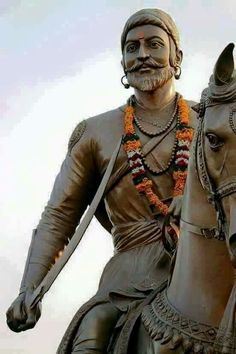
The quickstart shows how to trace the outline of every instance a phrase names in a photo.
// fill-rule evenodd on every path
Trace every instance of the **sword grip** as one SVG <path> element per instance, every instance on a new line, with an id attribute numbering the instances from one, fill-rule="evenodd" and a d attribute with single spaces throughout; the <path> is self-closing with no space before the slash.
<path id="1" fill-rule="evenodd" d="M 40 287 L 36 288 L 32 295 L 30 307 L 32 309 L 42 300 L 44 293 L 44 287 L 42 286 L 38 286 Z"/>

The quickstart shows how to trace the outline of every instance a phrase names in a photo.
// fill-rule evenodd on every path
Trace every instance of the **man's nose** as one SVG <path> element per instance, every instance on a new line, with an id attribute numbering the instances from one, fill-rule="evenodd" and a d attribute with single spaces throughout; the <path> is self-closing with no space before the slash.
<path id="1" fill-rule="evenodd" d="M 140 61 L 144 61 L 148 59 L 150 56 L 150 55 L 147 49 L 144 45 L 141 44 L 139 49 L 138 58 Z"/>

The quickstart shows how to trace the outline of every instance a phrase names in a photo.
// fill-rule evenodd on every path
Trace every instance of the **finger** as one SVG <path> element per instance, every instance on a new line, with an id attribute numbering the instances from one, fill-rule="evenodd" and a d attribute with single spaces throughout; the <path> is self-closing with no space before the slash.
<path id="1" fill-rule="evenodd" d="M 26 331 L 29 329 L 34 328 L 36 324 L 37 321 L 36 318 L 35 314 L 30 314 L 27 319 L 25 323 L 23 323 L 19 324 L 18 329 L 19 332 Z"/>
<path id="2" fill-rule="evenodd" d="M 181 214 L 181 208 L 182 210 L 181 205 L 177 205 L 173 213 L 173 215 L 175 218 L 179 218 Z"/>
<path id="3" fill-rule="evenodd" d="M 10 306 L 6 313 L 6 317 L 7 319 L 11 318 L 12 314 L 12 310 L 13 310 L 12 306 Z"/>
<path id="4" fill-rule="evenodd" d="M 22 325 L 22 322 L 20 322 L 13 318 L 9 318 L 8 316 L 7 320 L 7 324 L 10 329 L 15 332 L 19 332 L 21 331 L 19 327 Z"/>
<path id="5" fill-rule="evenodd" d="M 18 333 L 21 331 L 19 328 L 20 325 L 15 323 L 9 322 L 7 322 L 8 327 L 13 331 L 13 332 Z"/>
<path id="6" fill-rule="evenodd" d="M 175 232 L 177 237 L 179 238 L 179 229 L 177 225 L 175 224 L 177 223 L 172 223 L 171 221 L 171 226 Z"/>
<path id="7" fill-rule="evenodd" d="M 170 224 L 172 225 L 173 224 L 178 224 L 178 217 L 176 216 L 171 216 L 171 220 Z"/>
<path id="8" fill-rule="evenodd" d="M 41 315 L 41 302 L 39 302 L 36 306 L 32 308 L 32 309 L 24 303 L 23 302 L 22 311 L 24 311 L 26 317 L 25 318 L 26 320 L 18 325 L 17 331 L 25 331 L 34 327 L 35 327 L 36 324 Z"/>
<path id="9" fill-rule="evenodd" d="M 19 328 L 18 330 L 19 325 L 25 323 L 27 317 L 25 313 L 22 310 L 22 303 L 15 303 L 13 307 L 12 305 L 8 310 L 6 314 L 7 322 L 8 327 L 13 331 L 15 332 L 19 332 Z"/>
<path id="10" fill-rule="evenodd" d="M 169 205 L 168 213 L 169 215 L 173 215 L 175 213 L 176 205 L 175 203 L 171 203 L 170 207 Z"/>
<path id="11" fill-rule="evenodd" d="M 16 303 L 14 307 L 13 308 L 13 315 L 16 321 L 23 322 L 25 322 L 27 318 L 27 315 L 24 309 L 24 306 L 23 301 L 19 301 L 21 302 Z"/>
<path id="12" fill-rule="evenodd" d="M 41 311 L 42 307 L 41 302 L 39 302 L 37 307 L 36 314 L 36 321 L 38 321 L 41 315 Z"/>
<path id="13" fill-rule="evenodd" d="M 33 329 L 31 328 L 35 327 L 37 321 L 36 316 L 36 315 L 35 311 L 31 311 L 29 314 L 26 322 L 20 326 L 20 328 L 22 331 L 24 330 Z"/>
<path id="14" fill-rule="evenodd" d="M 30 322 L 28 323 L 27 323 L 19 325 L 18 330 L 18 332 L 21 332 L 34 328 L 36 324 L 36 322 Z"/>

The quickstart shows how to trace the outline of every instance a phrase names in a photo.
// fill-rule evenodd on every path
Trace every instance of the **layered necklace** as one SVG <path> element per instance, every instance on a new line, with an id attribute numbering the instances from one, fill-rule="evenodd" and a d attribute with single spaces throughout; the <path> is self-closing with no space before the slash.
<path id="1" fill-rule="evenodd" d="M 155 207 L 157 207 L 163 215 L 167 215 L 169 206 L 161 200 L 153 190 L 153 184 L 152 179 L 148 178 L 145 166 L 144 158 L 142 154 L 142 145 L 140 139 L 135 130 L 134 121 L 139 126 L 136 121 L 132 98 L 131 98 L 128 105 L 125 110 L 124 121 L 124 132 L 123 141 L 124 149 L 127 154 L 129 164 L 131 169 L 132 179 L 137 191 L 148 199 L 151 210 Z M 185 184 L 187 175 L 187 169 L 190 155 L 189 151 L 193 136 L 193 129 L 189 124 L 189 107 L 183 98 L 178 95 L 177 98 L 176 110 L 168 123 L 168 127 L 163 128 L 156 135 L 162 134 L 167 131 L 173 122 L 175 117 L 178 116 L 175 135 L 175 143 L 172 152 L 171 162 L 173 161 L 173 176 L 174 184 L 173 197 L 178 196 L 183 194 Z M 167 169 L 172 164 L 168 163 Z"/>
<path id="2" fill-rule="evenodd" d="M 178 108 L 177 103 L 179 95 L 177 94 L 176 93 L 175 102 L 175 108 L 173 113 L 170 119 L 164 127 L 158 129 L 159 123 L 159 122 L 154 121 L 150 121 L 137 116 L 138 115 L 134 114 L 134 120 L 137 126 L 142 133 L 151 137 L 158 136 L 163 134 L 170 128 L 176 117 Z M 157 127 L 157 130 L 155 132 L 151 131 L 149 131 L 142 126 L 141 123 L 142 122 L 147 123 L 152 126 Z M 131 102 L 137 102 L 134 96 L 131 97 Z"/>
<path id="3" fill-rule="evenodd" d="M 160 128 L 154 132 L 150 132 L 143 128 L 143 127 L 140 122 L 141 121 L 150 124 L 154 126 L 159 126 L 159 122 L 145 120 L 140 117 L 137 117 L 134 113 L 134 121 L 137 126 L 142 133 L 151 137 L 158 136 L 159 136 L 167 132 L 168 130 L 176 119 L 179 124 L 178 104 L 177 104 L 179 97 L 180 97 L 178 93 L 176 93 L 175 100 L 175 107 L 170 119 L 165 126 Z M 149 164 L 148 159 L 146 159 L 143 155 L 143 162 L 147 169 L 154 175 L 160 175 L 164 173 L 169 169 L 171 165 L 174 160 L 177 146 L 177 140 L 175 136 L 175 139 L 171 153 L 170 158 L 167 164 L 163 167 L 161 165 L 161 168 L 157 169 L 152 165 Z M 130 98 L 135 101 L 135 99 L 134 95 Z"/>

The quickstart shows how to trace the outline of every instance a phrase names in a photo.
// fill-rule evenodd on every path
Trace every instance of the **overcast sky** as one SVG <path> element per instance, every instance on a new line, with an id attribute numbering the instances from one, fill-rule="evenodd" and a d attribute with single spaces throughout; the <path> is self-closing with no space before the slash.
<path id="1" fill-rule="evenodd" d="M 209 0 L 205 1 L 169 0 L 150 1 L 108 0 L 79 1 L 75 0 L 0 0 L 0 71 L 1 75 L 0 86 L 0 193 L 1 197 L 0 206 L 1 223 L 0 236 L 1 255 L 0 260 L 1 293 L 0 304 L 0 354 L 54 354 L 67 325 L 78 307 L 95 293 L 103 266 L 112 254 L 112 245 L 110 237 L 96 222 L 92 223 L 80 246 L 44 300 L 43 307 L 43 314 L 36 328 L 28 332 L 17 334 L 9 331 L 5 324 L 5 310 L 17 294 L 21 278 L 32 229 L 36 226 L 43 208 L 47 200 L 55 177 L 66 152 L 66 147 L 71 131 L 80 120 L 113 108 L 124 103 L 131 91 L 124 90 L 120 83 L 122 72 L 120 64 L 120 36 L 125 20 L 134 12 L 144 7 L 158 7 L 170 13 L 175 19 L 180 30 L 182 47 L 184 52 L 183 73 L 177 88 L 186 98 L 198 100 L 201 91 L 206 85 L 214 64 L 223 47 L 236 38 L 236 0 Z"/>

